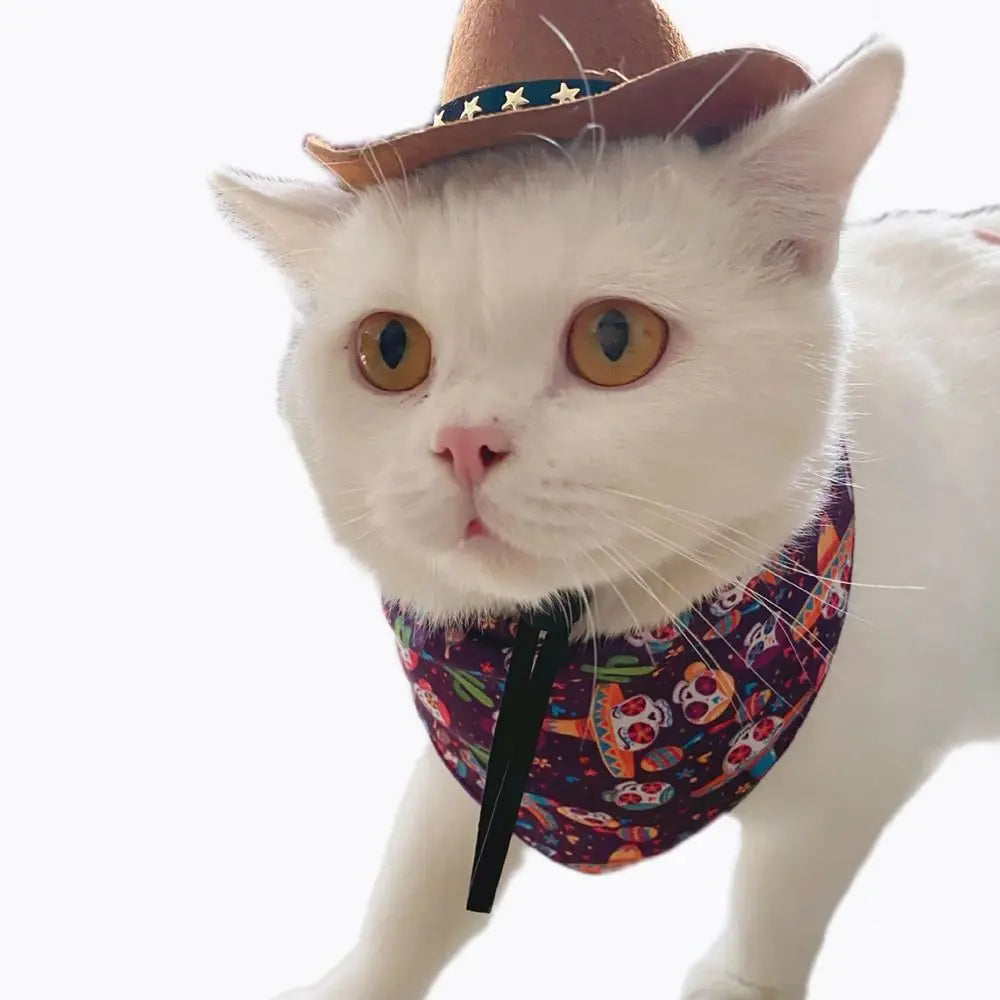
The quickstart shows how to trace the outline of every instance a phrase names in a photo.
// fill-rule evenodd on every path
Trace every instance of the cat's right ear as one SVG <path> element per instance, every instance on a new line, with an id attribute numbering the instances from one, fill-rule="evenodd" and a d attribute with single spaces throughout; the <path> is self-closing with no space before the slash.
<path id="1" fill-rule="evenodd" d="M 794 258 L 800 271 L 827 278 L 836 264 L 840 231 L 855 182 L 879 142 L 895 110 L 904 75 L 904 58 L 896 44 L 875 37 L 810 89 L 770 111 L 733 142 L 725 166 L 742 204 L 752 211 L 760 227 L 760 236 L 789 259 Z"/>
<path id="2" fill-rule="evenodd" d="M 260 247 L 271 261 L 298 289 L 308 290 L 318 279 L 322 259 L 332 231 L 351 209 L 356 197 L 333 182 L 311 182 L 276 179 L 231 169 L 222 169 L 213 174 L 210 183 L 221 212 L 238 231 Z"/>

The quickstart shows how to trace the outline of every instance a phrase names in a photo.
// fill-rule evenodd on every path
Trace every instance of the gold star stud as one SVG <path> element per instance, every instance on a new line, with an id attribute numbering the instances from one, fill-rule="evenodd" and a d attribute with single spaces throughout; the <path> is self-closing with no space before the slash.
<path id="1" fill-rule="evenodd" d="M 523 106 L 530 104 L 530 101 L 524 97 L 524 85 L 513 91 L 505 91 L 505 95 L 506 99 L 501 110 L 516 110 Z"/>
<path id="2" fill-rule="evenodd" d="M 444 124 L 444 111 L 442 110 L 434 115 L 432 126 L 439 126 Z"/>
<path id="3" fill-rule="evenodd" d="M 562 82 L 559 91 L 551 95 L 552 100 L 560 104 L 564 104 L 575 100 L 580 92 L 580 88 L 569 88 L 566 82 Z"/>
<path id="4" fill-rule="evenodd" d="M 472 120 L 476 114 L 482 113 L 482 110 L 479 106 L 479 96 L 477 95 L 470 101 L 464 101 L 464 109 L 460 116 L 461 119 Z"/>

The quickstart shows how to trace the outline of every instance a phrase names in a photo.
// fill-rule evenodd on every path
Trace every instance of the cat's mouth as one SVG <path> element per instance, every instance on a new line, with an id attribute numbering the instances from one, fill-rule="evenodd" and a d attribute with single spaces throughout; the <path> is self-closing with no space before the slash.
<path id="1" fill-rule="evenodd" d="M 481 517 L 475 515 L 467 523 L 462 537 L 459 541 L 457 547 L 459 551 L 474 553 L 478 555 L 486 555 L 491 553 L 495 555 L 505 554 L 510 555 L 519 551 L 518 547 L 504 538 L 483 521 Z"/>
<path id="2" fill-rule="evenodd" d="M 462 550 L 469 549 L 501 549 L 509 551 L 515 549 L 512 545 L 498 535 L 478 517 L 473 517 L 467 524 L 463 535 L 458 544 L 458 548 Z"/>
<path id="3" fill-rule="evenodd" d="M 484 537 L 492 537 L 489 530 L 478 517 L 474 517 L 467 524 L 463 538 L 464 542 L 473 538 Z"/>

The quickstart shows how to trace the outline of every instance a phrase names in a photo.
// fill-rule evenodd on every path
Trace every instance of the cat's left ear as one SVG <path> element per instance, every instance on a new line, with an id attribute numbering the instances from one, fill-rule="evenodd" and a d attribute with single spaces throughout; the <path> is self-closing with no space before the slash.
<path id="1" fill-rule="evenodd" d="M 738 200 L 750 209 L 755 229 L 785 258 L 792 257 L 799 272 L 822 277 L 828 276 L 836 265 L 840 231 L 855 182 L 880 140 L 897 106 L 905 70 L 901 50 L 891 42 L 874 38 L 811 89 L 776 108 L 736 138 L 725 166 L 725 176 L 736 183 Z"/>
<path id="2" fill-rule="evenodd" d="M 236 229 L 259 246 L 270 260 L 300 289 L 307 290 L 317 280 L 320 264 L 331 232 L 350 210 L 355 198 L 353 194 L 337 186 L 332 180 L 324 183 L 275 179 L 235 170 L 218 170 L 209 180 L 222 212 Z"/>

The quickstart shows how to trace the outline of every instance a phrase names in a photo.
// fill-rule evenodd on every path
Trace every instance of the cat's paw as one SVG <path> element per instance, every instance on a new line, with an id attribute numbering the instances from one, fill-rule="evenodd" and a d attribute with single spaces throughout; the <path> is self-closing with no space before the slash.
<path id="1" fill-rule="evenodd" d="M 274 998 L 274 1000 L 411 1000 L 417 1000 L 417 994 L 403 993 L 394 987 L 374 986 L 369 985 L 359 986 L 348 984 L 321 983 L 315 986 L 293 990 Z"/>
<path id="2" fill-rule="evenodd" d="M 395 995 L 377 986 L 346 982 L 325 981 L 313 986 L 293 990 L 282 994 L 273 1000 L 395 1000 Z"/>
<path id="3" fill-rule="evenodd" d="M 310 986 L 299 988 L 283 993 L 273 1000 L 380 1000 L 378 994 L 367 985 L 364 969 L 350 957 L 320 981 Z"/>
<path id="4" fill-rule="evenodd" d="M 389 1000 L 370 990 L 350 984 L 339 985 L 329 982 L 292 990 L 274 998 L 274 1000 Z"/>
<path id="5" fill-rule="evenodd" d="M 753 985 L 740 980 L 721 970 L 708 966 L 697 966 L 688 976 L 682 994 L 682 1000 L 802 1000 L 802 993 L 793 994 L 767 987 Z"/>
<path id="6" fill-rule="evenodd" d="M 359 953 L 353 953 L 319 982 L 313 985 L 283 993 L 273 1000 L 421 1000 L 427 991 L 390 962 L 383 961 L 379 963 Z"/>

